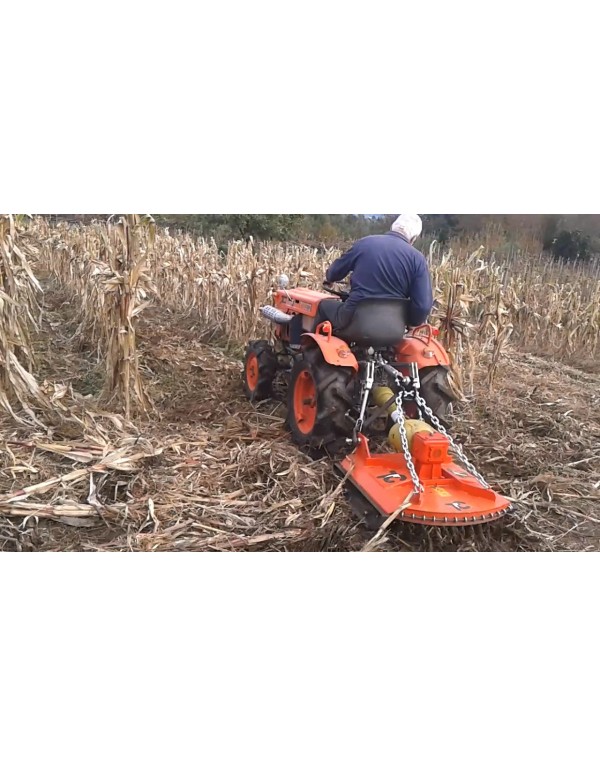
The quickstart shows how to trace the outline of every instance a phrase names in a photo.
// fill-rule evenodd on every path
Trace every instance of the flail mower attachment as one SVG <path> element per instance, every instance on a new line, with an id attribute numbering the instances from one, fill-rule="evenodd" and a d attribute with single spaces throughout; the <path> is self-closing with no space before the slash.
<path id="1" fill-rule="evenodd" d="M 412 442 L 412 457 L 414 477 L 404 455 L 396 452 L 371 455 L 366 436 L 358 434 L 358 444 L 354 452 L 337 464 L 338 469 L 348 475 L 348 479 L 354 486 L 383 516 L 388 517 L 400 510 L 397 517 L 401 520 L 432 526 L 465 526 L 489 522 L 502 516 L 510 509 L 510 502 L 486 486 L 476 477 L 454 462 L 449 454 L 450 440 L 444 434 L 436 433 L 415 433 Z"/>

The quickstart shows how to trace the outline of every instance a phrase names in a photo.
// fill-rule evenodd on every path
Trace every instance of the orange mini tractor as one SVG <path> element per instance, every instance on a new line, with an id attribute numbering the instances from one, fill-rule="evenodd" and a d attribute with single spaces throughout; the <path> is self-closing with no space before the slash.
<path id="1" fill-rule="evenodd" d="M 418 524 L 446 526 L 473 525 L 500 518 L 510 509 L 510 501 L 493 491 L 467 458 L 449 431 L 447 420 L 455 400 L 450 380 L 450 359 L 437 338 L 437 330 L 429 325 L 407 329 L 407 301 L 362 301 L 355 310 L 349 326 L 333 334 L 330 322 L 316 322 L 319 305 L 322 300 L 346 300 L 348 293 L 324 286 L 322 291 L 288 287 L 288 279 L 283 274 L 273 304 L 260 309 L 264 317 L 274 324 L 273 340 L 253 340 L 247 346 L 242 380 L 247 398 L 254 402 L 272 397 L 274 382 L 280 377 L 287 381 L 287 422 L 293 441 L 300 446 L 325 450 L 335 458 L 337 468 L 382 517 L 394 516 Z M 292 323 L 296 323 L 297 342 L 292 344 Z M 369 438 L 382 449 L 371 453 Z"/>

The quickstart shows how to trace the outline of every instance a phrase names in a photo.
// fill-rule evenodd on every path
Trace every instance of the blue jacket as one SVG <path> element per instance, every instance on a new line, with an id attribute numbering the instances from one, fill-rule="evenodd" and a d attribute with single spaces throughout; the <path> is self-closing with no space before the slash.
<path id="1" fill-rule="evenodd" d="M 352 309 L 363 299 L 410 299 L 409 325 L 416 326 L 425 323 L 433 305 L 432 289 L 426 258 L 400 235 L 394 232 L 388 232 L 382 235 L 371 235 L 359 240 L 330 266 L 326 273 L 326 282 L 340 282 L 351 272 L 351 292 L 345 306 Z"/>

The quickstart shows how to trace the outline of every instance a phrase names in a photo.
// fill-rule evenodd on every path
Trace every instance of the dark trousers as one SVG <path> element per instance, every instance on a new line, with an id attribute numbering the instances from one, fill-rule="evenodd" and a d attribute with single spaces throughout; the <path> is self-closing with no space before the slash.
<path id="1" fill-rule="evenodd" d="M 333 332 L 343 329 L 349 325 L 353 315 L 354 309 L 349 309 L 344 302 L 334 299 L 325 299 L 320 302 L 316 317 L 311 331 L 314 332 L 317 326 L 324 321 L 328 321 L 331 323 Z M 297 314 L 292 320 L 290 324 L 290 344 L 297 345 L 301 343 L 302 325 L 303 316 Z"/>

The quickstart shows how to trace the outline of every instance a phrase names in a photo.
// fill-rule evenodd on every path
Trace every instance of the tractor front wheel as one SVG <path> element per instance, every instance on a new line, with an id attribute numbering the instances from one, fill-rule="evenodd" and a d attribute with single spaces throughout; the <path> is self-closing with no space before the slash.
<path id="1" fill-rule="evenodd" d="M 277 373 L 277 357 L 270 342 L 263 340 L 249 342 L 246 350 L 242 380 L 246 397 L 252 402 L 267 399 L 272 395 L 272 385 Z"/>
<path id="2" fill-rule="evenodd" d="M 299 445 L 315 449 L 325 448 L 331 450 L 345 444 L 345 440 L 352 432 L 352 419 L 345 415 L 352 406 L 351 383 L 354 369 L 328 365 L 318 349 L 309 349 L 302 358 L 294 363 L 291 374 L 288 392 L 288 408 L 287 423 L 294 442 Z"/>

